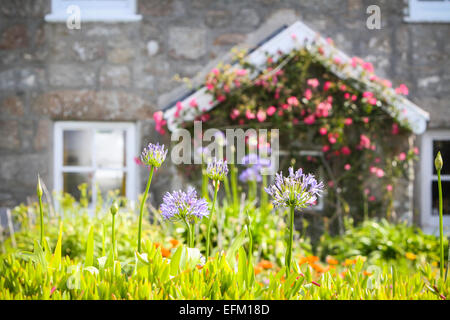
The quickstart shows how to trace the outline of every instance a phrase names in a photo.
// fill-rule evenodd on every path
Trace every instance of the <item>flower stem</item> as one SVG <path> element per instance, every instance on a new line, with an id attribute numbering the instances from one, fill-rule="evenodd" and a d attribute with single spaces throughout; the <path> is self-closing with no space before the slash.
<path id="1" fill-rule="evenodd" d="M 113 261 L 115 261 L 116 250 L 115 237 L 115 216 L 113 213 L 112 218 L 112 240 L 113 256 Z"/>
<path id="2" fill-rule="evenodd" d="M 139 220 L 138 239 L 138 251 L 140 254 L 141 250 L 141 244 L 142 228 L 143 210 L 149 190 L 151 184 L 152 178 L 154 171 L 154 167 L 152 166 L 150 170 L 149 177 L 146 188 L 145 192 L 141 201 L 140 210 Z"/>
<path id="3" fill-rule="evenodd" d="M 185 217 L 184 221 L 187 228 L 186 239 L 187 245 L 190 249 L 192 246 L 192 242 L 191 244 L 192 238 L 191 228 L 190 226 L 186 218 Z"/>
<path id="4" fill-rule="evenodd" d="M 443 206 L 442 195 L 441 174 L 441 169 L 437 170 L 438 180 L 439 200 L 439 220 L 440 240 L 440 274 L 441 280 L 444 276 L 444 252 L 443 231 Z"/>
<path id="5" fill-rule="evenodd" d="M 287 249 L 285 259 L 285 263 L 287 268 L 286 271 L 286 280 L 288 276 L 289 276 L 291 267 L 292 253 L 293 234 L 294 228 L 294 215 L 295 207 L 291 205 L 290 210 L 290 223 L 289 236 Z"/>
<path id="6" fill-rule="evenodd" d="M 44 246 L 43 242 L 44 240 L 44 218 L 43 209 L 42 200 L 42 196 L 39 196 L 39 201 L 40 219 L 40 243 L 43 248 Z"/>
<path id="7" fill-rule="evenodd" d="M 230 177 L 231 187 L 233 199 L 233 206 L 236 213 L 239 209 L 238 189 L 237 182 L 237 177 L 235 165 L 232 163 L 230 163 Z"/>
<path id="8" fill-rule="evenodd" d="M 211 225 L 213 217 L 215 205 L 216 200 L 219 186 L 219 181 L 215 181 L 214 196 L 212 204 L 212 207 L 210 216 L 208 220 L 207 240 L 206 245 L 206 261 L 207 261 L 209 257 L 210 247 L 210 241 Z"/>

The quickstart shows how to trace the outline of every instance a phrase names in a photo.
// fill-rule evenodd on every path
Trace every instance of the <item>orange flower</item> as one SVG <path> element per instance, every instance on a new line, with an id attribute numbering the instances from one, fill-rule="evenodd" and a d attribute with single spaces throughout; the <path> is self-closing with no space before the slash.
<path id="1" fill-rule="evenodd" d="M 327 263 L 331 265 L 335 265 L 339 264 L 339 261 L 336 259 L 330 256 L 327 256 L 326 261 Z"/>
<path id="2" fill-rule="evenodd" d="M 364 270 L 363 273 L 364 276 L 370 276 L 374 273 L 369 272 Z"/>
<path id="3" fill-rule="evenodd" d="M 256 275 L 258 274 L 261 273 L 262 270 L 261 267 L 258 266 L 254 267 L 255 276 Z"/>
<path id="4" fill-rule="evenodd" d="M 310 264 L 310 265 L 316 272 L 320 273 L 324 273 L 328 271 L 330 269 L 324 267 L 319 264 L 313 263 Z"/>
<path id="5" fill-rule="evenodd" d="M 163 257 L 170 257 L 171 253 L 170 250 L 163 247 L 161 247 L 161 253 Z"/>
<path id="6" fill-rule="evenodd" d="M 157 248 L 161 246 L 161 244 L 156 242 L 155 244 L 154 242 L 154 246 Z"/>
<path id="7" fill-rule="evenodd" d="M 413 253 L 409 252 L 408 251 L 405 255 L 407 259 L 412 260 L 414 260 L 418 257 Z"/>
<path id="8" fill-rule="evenodd" d="M 300 259 L 299 262 L 300 265 L 306 263 L 311 264 L 316 262 L 320 260 L 319 259 L 317 256 L 312 256 L 314 255 L 306 257 Z"/>
<path id="9" fill-rule="evenodd" d="M 171 243 L 172 247 L 173 248 L 178 246 L 179 245 L 179 241 L 175 239 L 172 239 L 168 241 Z"/>
<path id="10" fill-rule="evenodd" d="M 345 259 L 344 266 L 348 266 L 356 264 L 357 260 L 358 259 Z"/>
<path id="11" fill-rule="evenodd" d="M 266 260 L 262 260 L 258 265 L 264 269 L 269 269 L 273 268 L 273 264 L 270 261 Z"/>

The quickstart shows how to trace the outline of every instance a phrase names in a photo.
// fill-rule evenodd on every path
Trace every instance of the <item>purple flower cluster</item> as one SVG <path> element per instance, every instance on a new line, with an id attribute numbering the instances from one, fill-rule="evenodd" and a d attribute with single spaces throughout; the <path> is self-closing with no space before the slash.
<path id="1" fill-rule="evenodd" d="M 298 209 L 304 208 L 315 204 L 318 196 L 320 196 L 324 186 L 322 182 L 318 183 L 312 174 L 304 175 L 301 168 L 294 173 L 293 168 L 289 167 L 289 176 L 285 177 L 282 176 L 282 172 L 276 174 L 275 183 L 264 190 L 273 197 L 273 204 L 277 207 L 289 207 L 293 206 Z"/>
<path id="2" fill-rule="evenodd" d="M 255 181 L 260 182 L 262 179 L 260 172 L 263 167 L 270 167 L 270 160 L 265 158 L 261 158 L 256 154 L 250 154 L 242 157 L 242 164 L 247 165 L 252 165 L 246 169 L 240 174 L 239 178 L 242 182 Z"/>
<path id="3" fill-rule="evenodd" d="M 168 150 L 165 149 L 163 145 L 149 143 L 147 147 L 145 148 L 144 149 L 141 155 L 141 162 L 145 165 L 156 167 L 160 167 L 161 165 L 164 161 L 166 157 Z"/>
<path id="4" fill-rule="evenodd" d="M 163 202 L 160 207 L 161 213 L 164 219 L 172 221 L 182 220 L 186 220 L 191 223 L 201 219 L 204 217 L 209 215 L 208 202 L 203 198 L 197 199 L 197 194 L 195 189 L 189 186 L 187 192 L 179 191 L 167 192 L 163 198 Z"/>
<path id="5" fill-rule="evenodd" d="M 206 171 L 207 175 L 211 180 L 218 181 L 223 181 L 227 174 L 228 174 L 228 170 L 227 161 L 219 160 L 218 161 L 215 157 L 212 162 L 208 163 L 208 165 Z"/>

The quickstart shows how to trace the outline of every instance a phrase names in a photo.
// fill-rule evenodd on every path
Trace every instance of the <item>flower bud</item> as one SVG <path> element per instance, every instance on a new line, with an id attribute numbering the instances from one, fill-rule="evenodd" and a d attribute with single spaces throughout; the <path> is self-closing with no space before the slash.
<path id="1" fill-rule="evenodd" d="M 118 212 L 118 208 L 119 209 L 116 201 L 113 201 L 113 202 L 110 208 L 110 211 L 113 216 Z"/>
<path id="2" fill-rule="evenodd" d="M 435 159 L 435 167 L 437 171 L 440 171 L 442 169 L 443 165 L 443 161 L 440 151 L 439 151 Z"/>
<path id="3" fill-rule="evenodd" d="M 40 178 L 38 174 L 37 192 L 37 196 L 40 198 L 42 197 L 43 193 L 40 181 Z"/>

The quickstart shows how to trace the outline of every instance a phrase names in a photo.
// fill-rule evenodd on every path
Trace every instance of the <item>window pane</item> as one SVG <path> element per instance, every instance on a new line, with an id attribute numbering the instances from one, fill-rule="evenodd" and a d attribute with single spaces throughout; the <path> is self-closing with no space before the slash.
<path id="1" fill-rule="evenodd" d="M 450 190 L 450 181 L 442 181 L 443 203 L 443 214 L 446 215 L 450 215 L 450 203 L 448 195 L 444 194 Z M 439 214 L 439 200 L 438 185 L 437 181 L 433 181 L 432 188 L 432 215 L 434 215 L 438 216 Z"/>
<path id="2" fill-rule="evenodd" d="M 80 198 L 80 189 L 77 187 L 83 183 L 87 183 L 88 194 L 92 193 L 91 192 L 92 182 L 91 184 L 93 173 L 63 173 L 63 191 L 68 193 L 75 197 L 78 201 Z M 90 203 L 92 200 L 91 195 L 88 195 L 89 201 Z"/>
<path id="3" fill-rule="evenodd" d="M 63 133 L 64 152 L 63 157 L 63 166 L 91 166 L 91 149 L 92 133 L 88 130 L 65 130 Z"/>
<path id="4" fill-rule="evenodd" d="M 102 130 L 95 132 L 95 145 L 96 163 L 98 167 L 102 168 L 121 168 L 126 166 L 125 146 L 126 136 L 126 131 L 122 130 Z"/>
<path id="5" fill-rule="evenodd" d="M 100 170 L 96 172 L 96 185 L 100 190 L 103 197 L 107 197 L 108 191 L 119 190 L 119 195 L 125 196 L 126 192 L 126 173 L 118 171 L 112 171 Z"/>
<path id="6" fill-rule="evenodd" d="M 433 170 L 434 174 L 438 174 L 437 173 L 434 166 L 434 159 L 438 152 L 439 151 L 440 151 L 442 156 L 444 165 L 441 171 L 441 174 L 450 174 L 450 140 L 434 140 L 433 143 Z"/>

